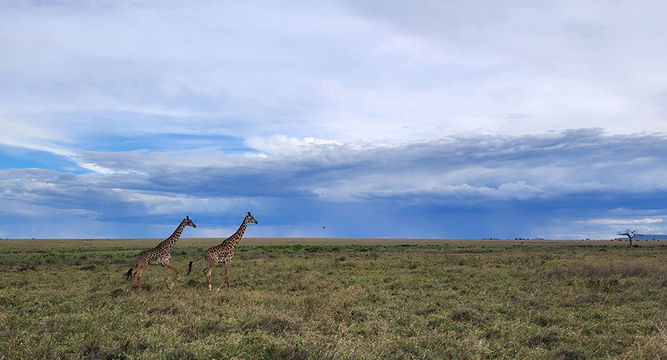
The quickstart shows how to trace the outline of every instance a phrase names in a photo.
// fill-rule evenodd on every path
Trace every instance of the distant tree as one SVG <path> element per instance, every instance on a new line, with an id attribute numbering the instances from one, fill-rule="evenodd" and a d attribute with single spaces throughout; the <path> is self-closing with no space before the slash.
<path id="1" fill-rule="evenodd" d="M 630 243 L 630 247 L 632 247 L 632 242 L 634 237 L 638 235 L 642 235 L 637 233 L 637 230 L 633 230 L 627 229 L 625 231 L 617 233 L 619 234 L 617 235 L 622 235 L 628 237 L 628 239 Z"/>

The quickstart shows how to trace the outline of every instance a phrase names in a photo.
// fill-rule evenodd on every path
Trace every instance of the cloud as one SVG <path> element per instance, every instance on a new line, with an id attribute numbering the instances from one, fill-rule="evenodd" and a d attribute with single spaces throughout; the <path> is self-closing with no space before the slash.
<path id="1" fill-rule="evenodd" d="M 318 139 L 311 137 L 300 138 L 290 137 L 283 135 L 274 135 L 269 137 L 255 137 L 248 139 L 245 143 L 248 147 L 260 152 L 265 157 L 267 152 L 273 156 L 279 156 L 284 154 L 290 156 L 297 155 L 306 156 L 314 150 L 322 149 L 321 145 L 327 145 L 340 146 L 344 144 L 338 141 Z"/>
<path id="2" fill-rule="evenodd" d="M 396 219 L 410 219 L 410 212 L 448 215 L 469 213 L 468 221 L 480 217 L 489 222 L 488 232 L 506 232 L 511 229 L 535 232 L 535 236 L 547 236 L 542 231 L 557 232 L 547 224 L 564 220 L 560 227 L 605 226 L 623 225 L 612 219 L 639 219 L 636 224 L 661 224 L 650 220 L 661 219 L 662 214 L 637 218 L 637 213 L 660 210 L 667 197 L 666 174 L 661 168 L 667 154 L 667 140 L 661 135 L 611 136 L 596 130 L 578 130 L 545 135 L 454 137 L 431 141 L 391 145 L 349 144 L 322 140 L 272 137 L 247 141 L 247 151 L 228 153 L 216 148 L 202 148 L 190 150 L 91 152 L 77 154 L 84 162 L 112 170 L 108 173 L 74 174 L 48 170 L 28 169 L 0 170 L 1 201 L 8 214 L 24 203 L 23 216 L 39 217 L 60 209 L 93 221 L 112 222 L 124 221 L 139 222 L 149 219 L 162 223 L 184 214 L 198 216 L 218 228 L 227 227 L 215 222 L 252 209 L 265 216 L 273 226 L 290 223 L 295 228 L 273 227 L 275 231 L 298 233 L 304 226 L 313 228 L 306 234 L 317 234 L 315 223 L 327 223 L 332 235 L 341 224 L 333 209 L 353 208 Z M 386 236 L 385 230 L 400 231 L 395 223 L 366 229 L 360 223 L 354 228 L 373 236 Z M 418 232 L 435 236 L 457 224 L 430 223 Z M 495 225 L 494 216 L 505 219 L 506 225 Z M 535 220 L 523 225 L 514 223 L 520 218 Z M 463 234 L 476 235 L 459 228 Z M 580 218 L 593 219 L 581 223 Z"/>
<path id="3" fill-rule="evenodd" d="M 629 225 L 650 224 L 663 223 L 663 218 L 643 218 L 641 219 L 592 219 L 584 222 L 590 224 L 613 225 Z"/>
<path id="4" fill-rule="evenodd" d="M 281 134 L 289 138 L 312 138 L 343 142 L 395 143 L 429 140 L 465 134 L 520 135 L 583 127 L 598 127 L 616 135 L 640 131 L 664 131 L 663 72 L 661 59 L 667 54 L 660 37 L 650 35 L 661 30 L 663 7 L 651 2 L 617 3 L 610 5 L 605 2 L 507 2 L 437 3 L 426 1 L 415 4 L 333 1 L 287 5 L 272 1 L 260 3 L 167 1 L 163 2 L 107 2 L 93 6 L 85 2 L 0 4 L 0 46 L 7 51 L 0 61 L 0 104 L 3 133 L 0 144 L 56 152 L 66 156 L 77 151 L 77 144 L 98 134 L 141 137 L 148 134 L 219 135 L 248 139 L 267 138 Z"/>
<path id="5" fill-rule="evenodd" d="M 107 176 L 85 175 L 76 177 L 76 182 L 93 183 L 98 187 L 123 188 L 128 190 L 189 193 L 195 196 L 222 194 L 226 196 L 233 194 L 269 196 L 273 194 L 323 198 L 334 202 L 355 199 L 402 197 L 428 198 L 517 199 L 547 198 L 567 193 L 665 191 L 665 185 L 661 180 L 666 175 L 659 165 L 667 151 L 665 139 L 658 135 L 628 136 L 608 136 L 596 131 L 570 131 L 552 135 L 509 137 L 463 137 L 400 145 L 345 144 L 331 141 L 277 137 L 249 140 L 247 152 L 228 154 L 217 148 L 169 151 L 84 152 L 76 156 L 96 167 L 111 169 Z"/>

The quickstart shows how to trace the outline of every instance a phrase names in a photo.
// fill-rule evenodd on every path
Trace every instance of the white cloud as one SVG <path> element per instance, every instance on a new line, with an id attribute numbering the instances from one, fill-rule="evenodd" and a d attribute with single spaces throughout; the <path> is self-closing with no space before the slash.
<path id="1" fill-rule="evenodd" d="M 639 219 L 592 219 L 583 221 L 588 224 L 611 225 L 635 225 L 654 224 L 663 222 L 663 218 L 643 218 Z"/>
<path id="2" fill-rule="evenodd" d="M 0 143 L 63 153 L 77 151 L 77 142 L 90 136 L 115 135 L 140 136 L 153 133 L 207 134 L 230 135 L 245 139 L 265 138 L 277 134 L 300 139 L 310 137 L 342 142 L 398 142 L 433 139 L 462 134 L 534 134 L 575 127 L 600 127 L 611 133 L 667 130 L 663 97 L 667 75 L 662 66 L 667 51 L 661 33 L 666 7 L 650 2 L 618 3 L 596 2 L 548 2 L 398 3 L 355 2 L 293 3 L 183 2 L 169 1 L 162 3 L 106 3 L 102 6 L 76 2 L 54 6 L 0 5 L 0 46 L 5 50 L 0 66 L 8 71 L 0 74 L 1 105 L 4 132 Z"/>
<path id="3" fill-rule="evenodd" d="M 313 151 L 317 151 L 322 147 L 318 145 L 335 145 L 339 147 L 344 144 L 340 142 L 331 140 L 318 139 L 311 137 L 298 138 L 281 135 L 274 135 L 269 137 L 253 137 L 244 142 L 247 146 L 266 155 L 279 156 L 284 155 L 295 156 L 302 155 L 309 156 Z"/>

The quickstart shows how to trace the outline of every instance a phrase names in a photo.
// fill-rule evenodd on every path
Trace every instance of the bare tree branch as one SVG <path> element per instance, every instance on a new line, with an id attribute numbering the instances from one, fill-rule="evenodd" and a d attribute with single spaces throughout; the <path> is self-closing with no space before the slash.
<path id="1" fill-rule="evenodd" d="M 631 248 L 632 246 L 632 241 L 635 236 L 640 235 L 641 237 L 641 234 L 639 234 L 638 235 L 637 230 L 626 229 L 625 231 L 617 233 L 619 235 L 627 236 L 630 243 Z"/>

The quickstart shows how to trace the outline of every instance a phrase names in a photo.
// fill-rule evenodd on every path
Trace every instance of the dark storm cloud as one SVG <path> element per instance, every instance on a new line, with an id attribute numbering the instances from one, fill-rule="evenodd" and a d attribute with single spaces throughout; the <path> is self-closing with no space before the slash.
<path id="1" fill-rule="evenodd" d="M 667 172 L 662 165 L 667 161 L 667 139 L 659 134 L 620 135 L 608 136 L 597 130 L 579 130 L 543 135 L 508 137 L 499 136 L 455 137 L 434 141 L 387 146 L 373 146 L 333 144 L 311 144 L 299 148 L 269 153 L 257 152 L 227 155 L 213 148 L 174 152 L 133 151 L 108 153 L 90 152 L 81 155 L 84 161 L 110 170 L 110 174 L 71 174 L 45 170 L 5 170 L 0 173 L 0 183 L 5 212 L 12 212 L 12 204 L 19 202 L 41 209 L 66 209 L 97 220 L 108 221 L 144 213 L 158 217 L 179 209 L 207 214 L 223 211 L 244 203 L 267 208 L 267 215 L 281 223 L 281 213 L 287 214 L 306 204 L 322 209 L 340 204 L 368 204 L 359 208 L 395 207 L 393 216 L 401 217 L 411 211 L 430 211 L 443 212 L 462 211 L 495 214 L 505 208 L 524 213 L 566 214 L 565 218 L 573 222 L 577 214 L 586 218 L 606 218 L 613 209 L 626 208 L 625 217 L 634 209 L 645 213 L 659 209 L 667 198 Z M 228 204 L 223 206 L 211 205 L 217 202 Z"/>

